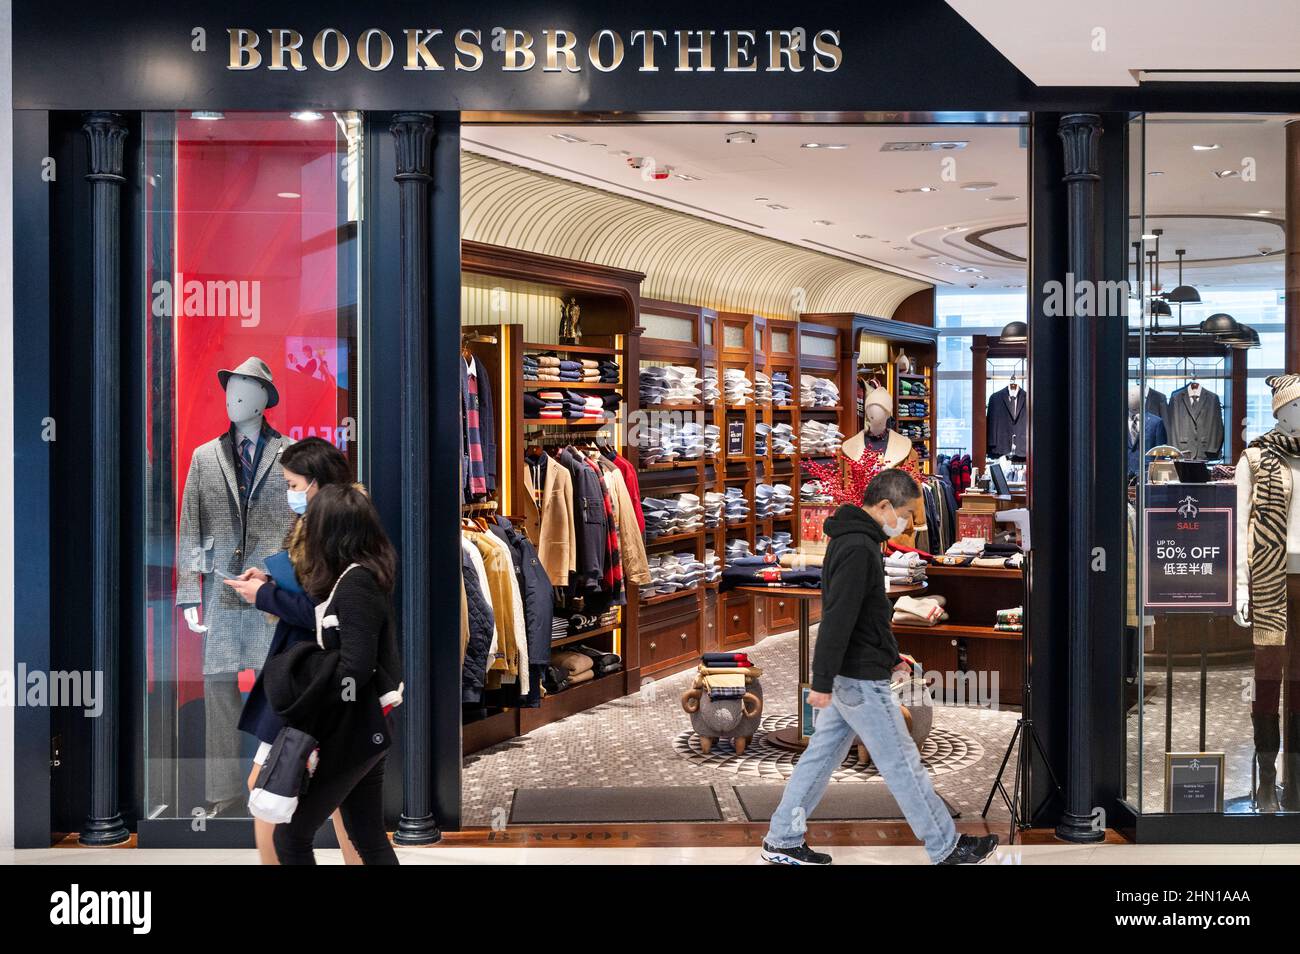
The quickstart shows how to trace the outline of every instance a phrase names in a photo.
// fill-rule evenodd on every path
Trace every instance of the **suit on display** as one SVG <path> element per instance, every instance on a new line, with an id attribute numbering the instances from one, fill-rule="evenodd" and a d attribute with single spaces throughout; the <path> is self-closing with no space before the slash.
<path id="1" fill-rule="evenodd" d="M 1140 430 L 1135 424 L 1136 414 L 1131 415 L 1126 439 L 1127 457 L 1127 472 L 1129 477 L 1142 474 L 1144 470 L 1143 455 L 1146 449 L 1159 446 L 1167 443 L 1165 426 L 1161 418 L 1149 412 L 1144 412 Z"/>
<path id="2" fill-rule="evenodd" d="M 1022 459 L 1027 456 L 1028 434 L 1027 392 L 1019 386 L 1013 391 L 1009 386 L 995 392 L 988 400 L 986 417 L 987 439 L 987 457 L 991 459 L 1003 456 L 1011 456 Z"/>
<path id="3" fill-rule="evenodd" d="M 1158 417 L 1164 423 L 1167 431 L 1168 425 L 1168 399 L 1164 393 L 1149 387 L 1146 390 L 1146 411 Z"/>
<path id="4" fill-rule="evenodd" d="M 218 372 L 232 427 L 194 450 L 183 492 L 178 534 L 176 604 L 185 607 L 185 619 L 191 630 L 203 636 L 203 671 L 205 687 L 206 798 L 216 804 L 244 795 L 247 766 L 239 760 L 240 736 L 237 726 L 243 703 L 237 680 L 238 671 L 263 665 L 275 630 L 266 616 L 220 581 L 225 576 L 235 576 L 280 551 L 295 517 L 286 500 L 287 484 L 278 461 L 281 453 L 291 442 L 266 424 L 263 411 L 279 402 L 268 367 L 260 359 L 250 358 L 233 371 Z"/>
<path id="5" fill-rule="evenodd" d="M 1215 460 L 1221 458 L 1224 438 L 1223 411 L 1219 395 L 1193 382 L 1170 395 L 1166 426 L 1168 441 L 1186 457 L 1201 460 Z"/>

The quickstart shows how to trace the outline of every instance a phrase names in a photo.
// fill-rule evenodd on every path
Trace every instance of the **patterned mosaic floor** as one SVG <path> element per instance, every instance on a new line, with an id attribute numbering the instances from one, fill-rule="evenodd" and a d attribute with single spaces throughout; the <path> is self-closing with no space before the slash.
<path id="1" fill-rule="evenodd" d="M 638 695 L 615 700 L 465 758 L 462 790 L 465 825 L 487 825 L 508 816 L 513 790 L 523 787 L 666 785 L 714 785 L 726 821 L 746 820 L 731 786 L 766 778 L 779 785 L 793 768 L 793 755 L 755 738 L 751 757 L 737 758 L 728 746 L 719 747 L 707 758 L 698 750 L 679 700 L 694 675 L 688 671 L 652 683 Z M 937 707 L 931 734 L 922 754 L 939 793 L 967 818 L 978 816 L 1018 716 L 1013 711 Z M 794 719 L 797 678 L 797 633 L 772 636 L 748 651 L 761 669 L 767 710 L 764 727 L 779 727 Z M 852 753 L 837 778 L 883 785 L 871 769 L 858 766 Z M 1001 822 L 1008 816 L 998 803 L 989 816 Z"/>

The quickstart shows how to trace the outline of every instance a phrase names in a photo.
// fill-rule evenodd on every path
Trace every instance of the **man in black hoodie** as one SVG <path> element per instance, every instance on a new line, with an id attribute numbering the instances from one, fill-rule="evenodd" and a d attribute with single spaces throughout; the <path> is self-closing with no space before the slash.
<path id="1" fill-rule="evenodd" d="M 878 474 L 867 486 L 862 506 L 842 505 L 823 525 L 830 540 L 823 564 L 823 609 L 814 655 L 809 703 L 819 711 L 811 741 L 796 765 L 763 843 L 762 857 L 773 864 L 830 865 L 831 856 L 811 850 L 804 838 L 807 822 L 857 735 L 865 743 L 875 765 L 934 864 L 979 864 L 995 852 L 998 837 L 958 835 L 947 808 L 935 792 L 906 726 L 890 681 L 894 669 L 905 670 L 891 626 L 892 608 L 886 593 L 881 544 L 906 529 L 905 517 L 921 490 L 907 473 L 891 469 Z"/>

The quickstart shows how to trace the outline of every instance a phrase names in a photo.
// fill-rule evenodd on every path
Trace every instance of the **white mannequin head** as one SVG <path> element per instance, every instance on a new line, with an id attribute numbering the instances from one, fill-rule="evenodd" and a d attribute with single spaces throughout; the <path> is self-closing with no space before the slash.
<path id="1" fill-rule="evenodd" d="M 1128 392 L 1128 405 L 1130 413 L 1137 413 L 1140 407 L 1142 396 L 1142 389 L 1137 385 L 1130 385 Z"/>
<path id="2" fill-rule="evenodd" d="M 865 409 L 865 416 L 868 433 L 874 437 L 880 437 L 885 433 L 889 415 L 885 409 L 877 405 L 868 405 Z"/>
<path id="3" fill-rule="evenodd" d="M 1278 425 L 1278 429 L 1288 436 L 1293 437 L 1300 436 L 1300 399 L 1296 399 L 1282 406 L 1275 411 L 1275 416 Z"/>
<path id="4" fill-rule="evenodd" d="M 231 374 L 226 385 L 226 410 L 229 420 L 240 430 L 246 432 L 255 431 L 260 428 L 269 397 L 266 387 L 255 378 L 238 374 Z"/>

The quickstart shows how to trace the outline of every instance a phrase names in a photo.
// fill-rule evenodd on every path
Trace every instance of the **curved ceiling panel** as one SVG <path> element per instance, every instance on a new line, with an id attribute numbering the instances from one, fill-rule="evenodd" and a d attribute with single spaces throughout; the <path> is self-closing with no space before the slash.
<path id="1" fill-rule="evenodd" d="M 773 317 L 796 317 L 798 312 L 856 312 L 889 318 L 901 301 L 929 284 L 698 218 L 468 153 L 462 156 L 462 234 L 465 239 L 644 272 L 643 296 Z"/>

